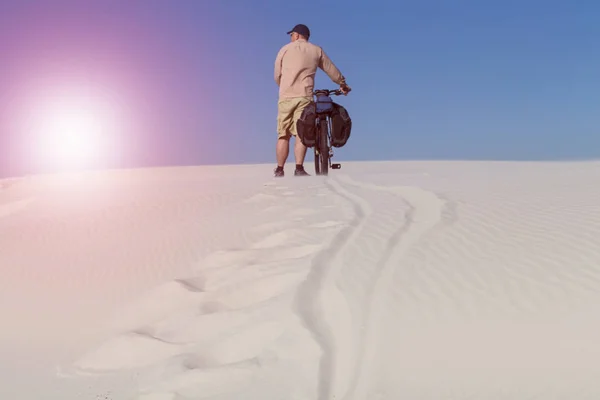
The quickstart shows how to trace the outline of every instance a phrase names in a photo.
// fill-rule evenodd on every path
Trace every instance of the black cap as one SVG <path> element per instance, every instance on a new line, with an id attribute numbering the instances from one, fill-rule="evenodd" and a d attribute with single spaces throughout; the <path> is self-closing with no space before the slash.
<path id="1" fill-rule="evenodd" d="M 310 30 L 309 29 L 306 25 L 302 24 L 297 24 L 291 31 L 287 32 L 288 35 L 292 33 L 293 32 L 295 32 L 307 38 L 309 38 L 310 34 Z"/>

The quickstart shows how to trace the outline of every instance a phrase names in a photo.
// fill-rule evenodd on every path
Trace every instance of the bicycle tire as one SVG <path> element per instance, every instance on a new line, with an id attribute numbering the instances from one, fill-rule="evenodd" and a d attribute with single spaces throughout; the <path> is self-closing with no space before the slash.
<path id="1" fill-rule="evenodd" d="M 315 175 L 320 175 L 320 160 L 319 156 L 320 152 L 319 149 L 320 125 L 320 121 L 319 119 L 318 129 L 316 129 L 316 142 L 313 148 L 314 157 L 315 171 Z"/>
<path id="2" fill-rule="evenodd" d="M 328 175 L 329 159 L 328 136 L 328 122 L 327 117 L 321 120 L 319 136 L 318 141 L 319 141 L 320 175 Z"/>

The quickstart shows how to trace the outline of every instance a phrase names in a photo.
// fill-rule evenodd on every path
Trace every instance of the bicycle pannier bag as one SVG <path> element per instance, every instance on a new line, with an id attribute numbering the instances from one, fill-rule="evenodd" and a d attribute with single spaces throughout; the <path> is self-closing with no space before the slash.
<path id="1" fill-rule="evenodd" d="M 331 145 L 334 147 L 343 147 L 349 139 L 351 132 L 352 122 L 350 117 L 345 107 L 337 103 L 333 103 L 333 111 L 331 115 Z"/>
<path id="2" fill-rule="evenodd" d="M 301 141 L 305 146 L 310 148 L 315 146 L 316 140 L 316 106 L 314 102 L 310 102 L 303 110 L 296 124 L 296 128 L 298 136 Z"/>

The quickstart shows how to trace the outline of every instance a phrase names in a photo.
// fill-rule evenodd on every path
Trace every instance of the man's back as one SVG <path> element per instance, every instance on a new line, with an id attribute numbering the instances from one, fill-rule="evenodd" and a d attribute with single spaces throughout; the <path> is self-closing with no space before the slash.
<path id="1" fill-rule="evenodd" d="M 283 46 L 277 55 L 275 63 L 275 81 L 279 86 L 279 98 L 286 98 L 313 96 L 314 82 L 317 68 L 321 68 L 335 83 L 340 84 L 344 83 L 344 78 L 339 70 L 333 63 L 322 49 L 322 48 L 303 39 L 298 39 Z"/>

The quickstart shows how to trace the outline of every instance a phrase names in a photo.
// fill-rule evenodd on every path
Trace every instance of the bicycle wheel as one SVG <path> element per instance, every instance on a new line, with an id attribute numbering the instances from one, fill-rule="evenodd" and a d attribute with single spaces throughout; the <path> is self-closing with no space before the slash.
<path id="1" fill-rule="evenodd" d="M 320 121 L 321 125 L 319 131 L 318 145 L 319 149 L 320 169 L 320 175 L 328 175 L 329 159 L 328 134 L 328 120 L 325 118 Z"/>
<path id="2" fill-rule="evenodd" d="M 316 175 L 320 175 L 320 171 L 319 144 L 319 133 L 317 130 L 317 141 L 313 149 L 314 156 L 315 172 Z"/>

